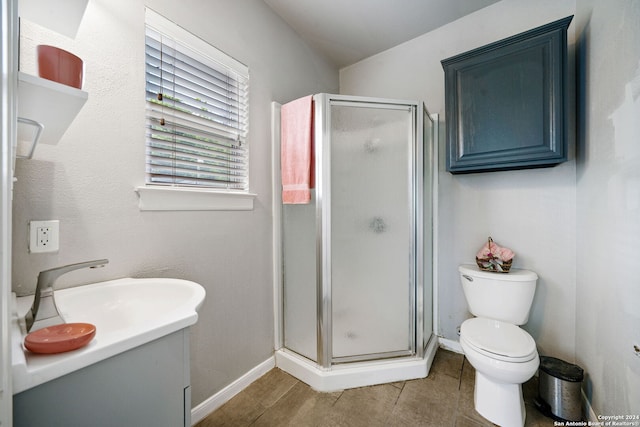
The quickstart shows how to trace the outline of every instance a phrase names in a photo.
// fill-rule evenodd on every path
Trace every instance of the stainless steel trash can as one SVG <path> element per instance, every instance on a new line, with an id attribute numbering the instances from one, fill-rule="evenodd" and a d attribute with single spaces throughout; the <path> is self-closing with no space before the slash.
<path id="1" fill-rule="evenodd" d="M 549 411 L 552 418 L 570 421 L 582 421 L 581 385 L 584 377 L 584 370 L 578 366 L 553 357 L 540 356 L 539 379 L 539 397 L 543 403 L 538 405 L 543 412 Z"/>

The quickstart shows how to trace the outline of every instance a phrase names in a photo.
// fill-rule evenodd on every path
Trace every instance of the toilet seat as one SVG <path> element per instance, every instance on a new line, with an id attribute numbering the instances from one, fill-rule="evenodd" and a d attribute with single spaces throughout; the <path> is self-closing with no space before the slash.
<path id="1" fill-rule="evenodd" d="M 530 361 L 538 356 L 535 342 L 531 336 L 525 331 L 517 326 L 509 323 L 497 320 L 484 318 L 473 318 L 465 321 L 461 326 L 461 330 L 460 339 L 479 353 L 491 358 L 507 362 L 522 363 Z"/>

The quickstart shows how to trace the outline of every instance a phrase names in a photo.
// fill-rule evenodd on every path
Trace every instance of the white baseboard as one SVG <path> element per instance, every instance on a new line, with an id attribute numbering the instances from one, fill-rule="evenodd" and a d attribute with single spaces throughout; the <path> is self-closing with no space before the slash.
<path id="1" fill-rule="evenodd" d="M 461 354 L 464 354 L 461 346 L 459 342 L 448 339 L 441 337 L 438 338 L 438 339 L 440 347 L 441 348 Z"/>
<path id="2" fill-rule="evenodd" d="M 195 407 L 191 411 L 191 422 L 192 426 L 198 423 L 208 415 L 220 407 L 256 380 L 265 374 L 270 370 L 275 367 L 275 357 L 272 356 L 230 384 L 220 391 L 207 399 Z"/>

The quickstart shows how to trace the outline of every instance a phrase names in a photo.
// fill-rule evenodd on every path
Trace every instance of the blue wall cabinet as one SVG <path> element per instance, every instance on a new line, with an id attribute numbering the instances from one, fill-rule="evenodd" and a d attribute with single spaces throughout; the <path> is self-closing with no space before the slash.
<path id="1" fill-rule="evenodd" d="M 446 167 L 450 173 L 464 173 L 554 166 L 567 160 L 566 122 L 567 108 L 567 28 L 572 20 L 572 16 L 441 61 L 445 74 L 446 140 Z"/>

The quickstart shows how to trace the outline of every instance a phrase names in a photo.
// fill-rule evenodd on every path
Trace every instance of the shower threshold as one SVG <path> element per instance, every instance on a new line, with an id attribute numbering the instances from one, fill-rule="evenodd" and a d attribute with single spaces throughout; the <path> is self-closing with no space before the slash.
<path id="1" fill-rule="evenodd" d="M 285 348 L 277 350 L 275 354 L 276 366 L 307 384 L 315 390 L 323 392 L 330 392 L 352 388 L 422 378 L 428 375 L 438 346 L 437 337 L 433 335 L 424 351 L 424 356 L 420 358 L 415 356 L 360 362 L 347 363 L 335 365 L 328 369 L 321 368 L 316 363 Z"/>

